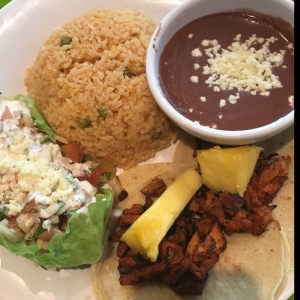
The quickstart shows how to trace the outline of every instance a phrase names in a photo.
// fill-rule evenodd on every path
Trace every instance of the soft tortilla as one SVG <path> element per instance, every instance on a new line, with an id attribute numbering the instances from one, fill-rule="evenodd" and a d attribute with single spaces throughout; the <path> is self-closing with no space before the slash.
<path id="1" fill-rule="evenodd" d="M 277 208 L 273 212 L 274 216 L 279 222 L 286 235 L 289 244 L 290 252 L 290 270 L 293 271 L 294 269 L 294 126 L 283 132 L 283 133 L 260 144 L 265 149 L 266 153 L 277 152 L 281 155 L 291 155 L 292 161 L 289 171 L 288 178 L 280 190 L 272 203 L 277 205 Z"/>
<path id="2" fill-rule="evenodd" d="M 239 299 L 268 300 L 273 299 L 276 292 L 283 281 L 285 274 L 285 268 L 284 264 L 285 252 L 282 236 L 278 222 L 274 222 L 269 225 L 268 231 L 258 237 L 251 236 L 250 234 L 235 234 L 228 237 L 228 245 L 226 250 L 220 257 L 219 261 L 211 272 L 202 296 L 195 297 L 186 299 L 217 300 L 228 299 L 232 300 Z M 118 260 L 115 251 L 116 245 L 110 244 L 108 254 L 100 263 L 92 267 L 94 289 L 98 300 L 111 299 L 136 299 L 141 300 L 161 298 L 167 300 L 183 299 L 166 286 L 155 283 L 147 283 L 134 286 L 121 286 L 119 282 L 118 265 Z M 168 186 L 187 166 L 182 164 L 162 163 L 163 164 L 146 165 L 140 166 L 130 170 L 120 175 L 120 180 L 123 186 L 129 192 L 129 197 L 124 201 L 119 204 L 119 208 L 123 209 L 130 206 L 135 203 L 144 203 L 145 197 L 139 192 L 146 184 L 150 180 L 155 176 L 163 178 Z"/>
<path id="3" fill-rule="evenodd" d="M 274 295 L 274 299 L 279 299 L 279 298 L 283 291 L 288 281 L 288 273 L 290 272 L 291 258 L 290 248 L 286 233 L 284 231 L 282 227 L 280 231 L 282 236 L 283 241 L 284 253 L 284 275 Z"/>
<path id="4" fill-rule="evenodd" d="M 215 300 L 238 300 L 242 299 L 253 300 L 269 300 L 274 299 L 274 295 L 284 276 L 284 264 L 277 262 L 282 262 L 284 258 L 284 251 L 279 228 L 275 221 L 269 226 L 269 231 L 259 237 L 255 237 L 248 234 L 236 234 L 228 237 L 228 247 L 225 252 L 221 255 L 220 260 L 212 270 L 203 292 L 202 296 L 194 297 L 187 297 L 183 299 Z M 92 268 L 96 295 L 98 300 L 113 299 L 123 300 L 127 299 L 144 300 L 149 300 L 161 298 L 165 300 L 178 300 L 183 298 L 175 294 L 172 290 L 165 286 L 158 284 L 142 284 L 135 286 L 121 286 L 119 283 L 119 275 L 117 270 L 118 264 L 118 260 L 114 248 L 110 256 Z"/>
<path id="5" fill-rule="evenodd" d="M 280 225 L 276 222 L 272 222 L 268 227 L 267 231 L 259 237 L 255 237 L 248 234 L 234 234 L 227 238 L 227 248 L 221 256 L 217 265 L 213 268 L 203 294 L 200 300 L 227 299 L 235 300 L 242 299 L 253 300 L 257 299 L 272 300 L 285 275 L 284 263 L 284 247 L 280 230 Z"/>
<path id="6" fill-rule="evenodd" d="M 178 163 L 182 163 L 182 164 L 193 167 L 197 164 L 195 152 L 196 146 L 196 142 L 195 138 L 181 131 L 180 130 L 179 135 L 178 142 L 175 150 L 173 156 L 172 162 Z"/>

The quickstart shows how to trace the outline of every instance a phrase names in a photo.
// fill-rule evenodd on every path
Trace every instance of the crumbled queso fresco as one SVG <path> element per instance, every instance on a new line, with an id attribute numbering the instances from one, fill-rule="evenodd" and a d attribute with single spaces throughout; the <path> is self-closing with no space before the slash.
<path id="1" fill-rule="evenodd" d="M 282 87 L 280 80 L 277 76 L 272 73 L 272 68 L 282 66 L 282 68 L 287 68 L 283 65 L 285 50 L 280 50 L 280 52 L 271 52 L 269 48 L 270 44 L 274 43 L 277 39 L 273 37 L 267 39 L 258 37 L 254 34 L 243 43 L 240 42 L 241 34 L 237 34 L 232 44 L 227 49 L 223 49 L 217 40 L 202 40 L 201 44 L 204 48 L 204 53 L 208 56 L 207 65 L 204 66 L 202 73 L 210 76 L 205 82 L 216 92 L 223 90 L 231 90 L 236 89 L 239 91 L 245 91 L 249 92 L 253 95 L 259 94 L 265 96 L 269 96 L 269 89 Z M 227 103 L 236 104 L 241 95 L 237 92 L 236 95 L 230 95 L 227 100 L 221 98 L 219 104 L 220 108 L 224 107 Z M 199 47 L 192 51 L 191 55 L 194 57 L 202 56 L 202 52 Z M 190 80 L 194 83 L 198 83 L 199 79 L 197 75 L 191 75 Z M 294 106 L 294 97 L 290 96 L 288 99 L 290 106 Z M 194 70 L 200 69 L 200 64 L 194 63 Z M 206 102 L 206 97 L 202 96 L 200 98 L 201 102 Z M 261 49 L 256 50 L 253 46 L 259 44 Z M 222 119 L 223 115 L 218 115 L 218 119 Z M 193 38 L 193 34 L 189 34 L 189 38 Z M 291 47 L 289 43 L 288 48 Z"/>
<path id="2" fill-rule="evenodd" d="M 226 50 L 215 40 L 202 40 L 201 45 L 204 47 L 203 52 L 208 56 L 207 65 L 203 66 L 203 74 L 210 75 L 206 82 L 210 87 L 217 88 L 215 91 L 236 89 L 240 91 L 247 91 L 253 94 L 259 93 L 268 97 L 270 89 L 277 88 L 282 86 L 278 77 L 272 73 L 272 68 L 282 66 L 285 50 L 278 52 L 271 52 L 269 48 L 270 44 L 275 42 L 277 38 L 271 37 L 267 39 L 257 37 L 255 33 L 243 43 L 240 42 L 241 34 L 238 34 L 231 45 Z M 192 51 L 192 56 L 195 57 L 202 55 L 201 49 L 197 48 Z M 255 45 L 261 45 L 258 50 L 253 47 Z M 192 79 L 196 76 L 191 76 L 191 81 Z"/>
<path id="3" fill-rule="evenodd" d="M 32 125 L 30 117 L 24 118 L 24 114 L 19 111 L 15 111 L 13 118 L 3 119 L 4 112 L 0 113 L 0 211 L 4 212 L 8 216 L 15 216 L 32 200 L 43 207 L 40 212 L 42 218 L 47 218 L 60 210 L 60 212 L 77 209 L 84 205 L 95 201 L 95 191 L 93 186 L 87 181 L 80 181 L 75 177 L 81 175 L 89 169 L 89 163 L 76 163 L 70 164 L 68 159 L 63 157 L 57 144 L 49 143 L 43 143 L 45 136 L 34 129 Z M 21 123 L 25 118 L 27 124 Z"/>
<path id="4" fill-rule="evenodd" d="M 288 101 L 290 106 L 293 107 L 294 107 L 294 97 L 292 94 L 290 97 L 289 95 Z"/>

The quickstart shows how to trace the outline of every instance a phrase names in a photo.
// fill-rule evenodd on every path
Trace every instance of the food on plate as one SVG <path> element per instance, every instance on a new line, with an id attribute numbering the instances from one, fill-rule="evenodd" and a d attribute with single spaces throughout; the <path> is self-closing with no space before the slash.
<path id="1" fill-rule="evenodd" d="M 288 172 L 291 161 L 291 156 L 279 156 L 274 153 L 267 155 L 261 155 L 258 160 L 254 171 L 243 197 L 236 194 L 232 194 L 224 192 L 217 193 L 217 198 L 214 191 L 207 191 L 205 201 L 200 199 L 191 201 L 191 205 L 196 210 L 204 211 L 216 217 L 222 225 L 227 234 L 231 234 L 235 232 L 250 232 L 254 235 L 260 235 L 265 231 L 269 223 L 273 220 L 272 215 L 272 211 L 276 206 L 270 205 L 276 195 L 288 177 Z"/>
<path id="2" fill-rule="evenodd" d="M 95 160 L 104 159 L 113 160 L 120 167 L 126 168 L 154 156 L 156 152 L 169 146 L 176 137 L 176 131 L 164 114 L 160 111 L 149 90 L 146 78 L 145 69 L 146 50 L 151 36 L 154 30 L 154 23 L 141 13 L 132 11 L 128 9 L 114 10 L 98 10 L 89 12 L 72 20 L 55 31 L 42 45 L 33 64 L 29 68 L 25 78 L 28 94 L 34 98 L 38 107 L 57 134 L 69 141 L 80 142 L 86 154 L 90 156 Z"/>
<path id="3" fill-rule="evenodd" d="M 159 249 L 159 245 L 163 238 L 179 215 L 192 197 L 202 184 L 201 178 L 198 172 L 191 168 L 189 168 L 180 175 L 165 191 L 161 190 L 160 185 L 157 184 L 157 179 L 152 181 L 150 185 L 142 190 L 142 193 L 150 197 L 160 196 L 151 207 L 146 210 L 121 237 L 121 241 L 125 242 L 131 249 L 143 255 L 146 255 L 153 262 L 157 260 Z"/>
<path id="4" fill-rule="evenodd" d="M 270 151 L 279 151 L 280 155 L 286 156 L 287 155 L 291 156 L 292 160 L 291 164 L 289 169 L 288 178 L 283 186 L 279 191 L 276 197 L 273 202 L 277 207 L 273 212 L 275 218 L 280 222 L 281 230 L 285 232 L 287 238 L 289 257 L 290 255 L 289 265 L 287 271 L 294 270 L 294 234 L 295 236 L 294 227 L 295 214 L 294 207 L 294 198 L 295 194 L 294 183 L 294 128 L 292 127 L 287 131 L 279 135 L 275 138 L 263 142 L 259 145 Z"/>
<path id="5" fill-rule="evenodd" d="M 220 192 L 220 191 L 235 194 L 239 194 L 242 198 L 253 173 L 259 155 L 263 148 L 251 145 L 253 146 L 244 146 L 229 148 L 222 148 L 218 146 L 215 146 L 209 149 L 197 150 L 197 159 L 201 168 L 201 172 L 203 183 L 209 188 L 215 191 Z"/>
<path id="6" fill-rule="evenodd" d="M 275 221 L 270 224 L 267 231 L 259 237 L 255 237 L 247 234 L 238 234 L 226 236 L 227 242 L 227 247 L 220 257 L 219 261 L 209 273 L 209 278 L 202 294 L 198 299 L 207 300 L 221 299 L 222 295 L 226 299 L 243 299 L 256 300 L 260 299 L 267 300 L 273 299 L 278 300 L 282 289 L 281 285 L 285 280 L 285 252 L 283 248 L 285 243 L 285 238 L 281 231 L 279 224 Z"/>
<path id="7" fill-rule="evenodd" d="M 210 127 L 225 130 L 245 130 L 269 124 L 286 115 L 294 109 L 294 31 L 291 25 L 282 19 L 244 9 L 244 10 L 222 12 L 208 15 L 190 22 L 177 31 L 166 44 L 159 59 L 159 77 L 162 89 L 170 104 L 180 113 L 191 120 Z"/>
<path id="8" fill-rule="evenodd" d="M 113 202 L 113 193 L 107 184 L 108 177 L 112 176 L 113 168 L 104 168 L 96 162 L 89 159 L 85 156 L 79 143 L 72 143 L 64 145 L 58 142 L 58 137 L 39 112 L 34 102 L 30 97 L 20 95 L 12 99 L 0 99 L 0 244 L 15 254 L 23 256 L 34 261 L 45 268 L 53 269 L 83 266 L 95 263 L 101 258 L 104 250 L 104 237 L 107 221 Z"/>
<path id="9" fill-rule="evenodd" d="M 289 166 L 291 162 L 290 156 L 280 156 L 274 153 L 269 155 L 262 152 L 257 160 L 255 169 L 244 196 L 211 190 L 203 184 L 188 203 L 159 244 L 159 253 L 156 261 L 135 251 L 127 245 L 122 237 L 153 205 L 163 184 L 157 185 L 158 189 L 153 188 L 159 178 L 165 182 L 167 188 L 187 167 L 179 164 L 149 165 L 140 166 L 122 174 L 120 181 L 128 191 L 128 197 L 118 205 L 124 211 L 118 221 L 118 228 L 113 237 L 117 244 L 98 265 L 93 267 L 95 291 L 98 299 L 116 298 L 121 299 L 133 298 L 148 299 L 159 296 L 165 299 L 179 299 L 183 296 L 195 296 L 200 299 L 220 299 L 221 294 L 227 299 L 239 299 L 247 294 L 247 299 L 273 299 L 285 277 L 285 255 L 286 239 L 278 221 L 274 220 L 271 212 L 277 209 L 272 202 L 287 178 Z M 151 175 L 146 176 L 148 167 Z M 174 171 L 180 169 L 174 177 Z M 142 194 L 147 190 L 147 196 Z"/>

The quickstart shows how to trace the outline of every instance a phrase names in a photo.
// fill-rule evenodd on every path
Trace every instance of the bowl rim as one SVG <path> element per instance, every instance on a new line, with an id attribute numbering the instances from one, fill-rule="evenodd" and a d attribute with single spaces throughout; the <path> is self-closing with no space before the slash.
<path id="1" fill-rule="evenodd" d="M 213 140 L 217 139 L 225 141 L 232 140 L 233 143 L 245 140 L 252 140 L 259 141 L 275 135 L 285 130 L 294 124 L 294 109 L 287 114 L 272 122 L 262 126 L 249 129 L 239 130 L 225 130 L 209 127 L 193 121 L 179 113 L 170 103 L 166 97 L 160 85 L 159 76 L 155 62 L 158 61 L 156 45 L 161 39 L 163 34 L 164 28 L 168 28 L 176 19 L 178 15 L 197 3 L 200 3 L 204 0 L 187 0 L 181 3 L 169 12 L 159 23 L 152 36 L 148 46 L 146 58 L 146 74 L 149 87 L 152 94 L 158 105 L 169 118 L 180 127 L 192 134 L 198 137 L 205 137 Z M 279 3 L 282 5 L 287 5 L 289 10 L 290 9 L 294 10 L 294 2 L 291 0 L 274 0 L 273 2 Z"/>

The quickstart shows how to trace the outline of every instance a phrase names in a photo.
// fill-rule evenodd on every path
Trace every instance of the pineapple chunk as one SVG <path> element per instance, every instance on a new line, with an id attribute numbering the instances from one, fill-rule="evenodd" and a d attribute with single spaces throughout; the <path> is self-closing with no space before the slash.
<path id="1" fill-rule="evenodd" d="M 200 166 L 203 183 L 205 185 L 209 188 L 218 191 L 228 192 L 234 194 L 239 194 L 242 198 L 253 173 L 260 152 L 264 149 L 257 146 L 244 146 L 228 148 L 223 148 L 216 146 L 210 149 L 202 150 L 197 150 L 197 159 Z"/>
<path id="2" fill-rule="evenodd" d="M 166 190 L 153 204 L 150 208 L 141 215 L 128 229 L 121 238 L 129 247 L 141 254 L 146 254 L 150 259 L 153 262 L 157 260 L 159 249 L 159 244 L 176 219 L 192 197 L 202 184 L 201 176 L 198 172 L 191 168 L 184 171 Z"/>

